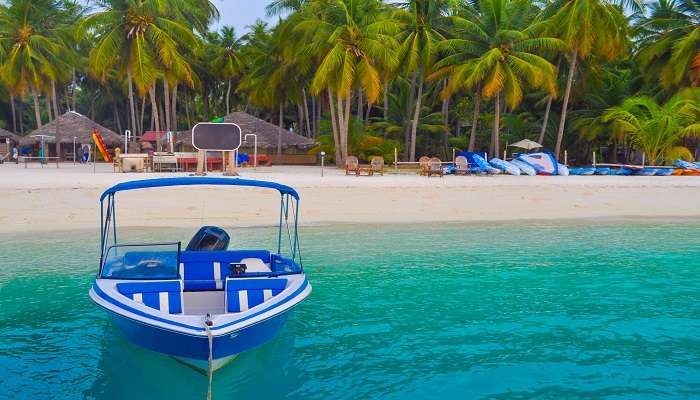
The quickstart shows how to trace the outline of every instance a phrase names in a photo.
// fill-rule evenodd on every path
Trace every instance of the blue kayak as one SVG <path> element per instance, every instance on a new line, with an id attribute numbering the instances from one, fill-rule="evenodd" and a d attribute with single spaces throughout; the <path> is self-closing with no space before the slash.
<path id="1" fill-rule="evenodd" d="M 611 171 L 611 169 L 610 168 L 598 167 L 596 168 L 595 169 L 595 175 L 609 175 Z"/>
<path id="2" fill-rule="evenodd" d="M 525 162 L 518 159 L 513 159 L 510 163 L 518 167 L 522 173 L 530 176 L 534 176 L 537 175 L 536 171 L 532 166 Z"/>
<path id="3" fill-rule="evenodd" d="M 511 175 L 515 175 L 520 176 L 521 172 L 519 167 L 511 163 L 501 159 L 497 158 L 493 158 L 488 161 L 492 166 L 506 173 Z"/>
<path id="4" fill-rule="evenodd" d="M 570 175 L 581 175 L 579 176 L 593 175 L 595 172 L 595 168 L 589 167 L 579 167 L 575 168 L 571 168 L 570 171 Z"/>

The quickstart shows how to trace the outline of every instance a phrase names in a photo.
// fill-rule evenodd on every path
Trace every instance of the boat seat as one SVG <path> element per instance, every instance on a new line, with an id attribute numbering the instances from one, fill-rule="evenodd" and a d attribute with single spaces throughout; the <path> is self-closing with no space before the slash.
<path id="1" fill-rule="evenodd" d="M 184 291 L 197 291 L 224 290 L 224 280 L 230 275 L 230 264 L 239 263 L 247 265 L 246 272 L 270 272 L 270 252 L 265 250 L 241 250 L 237 251 L 185 251 L 180 254 L 180 277 L 184 280 Z"/>
<path id="2" fill-rule="evenodd" d="M 182 314 L 182 287 L 180 281 L 127 282 L 117 283 L 116 287 L 118 292 L 131 299 L 152 308 L 168 314 Z"/>
<path id="3" fill-rule="evenodd" d="M 282 292 L 285 288 L 288 280 L 279 278 L 240 279 L 227 278 L 225 282 L 226 286 L 225 295 L 226 308 L 227 312 L 235 313 L 242 312 L 261 304 Z"/>

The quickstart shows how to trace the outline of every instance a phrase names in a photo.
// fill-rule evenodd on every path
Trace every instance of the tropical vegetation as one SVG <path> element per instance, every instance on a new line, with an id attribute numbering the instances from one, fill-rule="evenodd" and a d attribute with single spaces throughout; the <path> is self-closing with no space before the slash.
<path id="1" fill-rule="evenodd" d="M 364 158 L 379 155 L 393 161 L 395 151 L 401 160 L 412 161 L 422 154 L 450 158 L 453 148 L 501 155 L 509 143 L 526 138 L 538 141 L 562 158 L 565 151 L 571 163 L 586 163 L 594 150 L 610 161 L 636 161 L 643 155 L 651 163 L 669 162 L 673 158 L 697 158 L 700 119 L 700 0 L 272 0 L 267 7 L 269 23 L 259 21 L 240 32 L 219 24 L 219 12 L 211 0 L 96 0 L 85 3 L 74 0 L 6 0 L 0 4 L 0 126 L 21 135 L 29 132 L 73 109 L 117 131 L 187 130 L 196 122 L 220 117 L 232 111 L 244 111 L 319 142 L 313 152 L 325 151 L 330 159 L 339 163 L 352 153 Z"/>

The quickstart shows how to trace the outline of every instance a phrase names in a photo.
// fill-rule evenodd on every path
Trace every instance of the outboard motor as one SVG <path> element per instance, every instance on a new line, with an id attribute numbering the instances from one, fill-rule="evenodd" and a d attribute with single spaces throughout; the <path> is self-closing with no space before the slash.
<path id="1" fill-rule="evenodd" d="M 230 241 L 230 236 L 221 228 L 213 226 L 204 226 L 198 230 L 189 243 L 186 249 L 188 251 L 223 251 L 227 249 Z"/>

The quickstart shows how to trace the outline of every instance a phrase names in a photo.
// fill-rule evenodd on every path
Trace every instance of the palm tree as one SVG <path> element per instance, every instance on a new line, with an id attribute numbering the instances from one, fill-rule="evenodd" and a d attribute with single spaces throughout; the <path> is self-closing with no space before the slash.
<path id="1" fill-rule="evenodd" d="M 273 110 L 277 109 L 279 121 L 278 126 L 277 155 L 282 155 L 282 131 L 284 127 L 284 111 L 287 101 L 298 96 L 301 91 L 297 65 L 285 58 L 281 44 L 283 36 L 280 26 L 271 33 L 266 31 L 264 24 L 261 30 L 255 31 L 256 46 L 250 48 L 248 55 L 252 66 L 242 80 L 239 88 L 248 94 L 248 98 L 253 103 Z"/>
<path id="2" fill-rule="evenodd" d="M 638 26 L 640 38 L 640 50 L 637 58 L 642 68 L 646 72 L 645 77 L 651 81 L 660 80 L 662 87 L 666 89 L 676 86 L 695 86 L 700 85 L 700 0 L 658 0 L 649 5 L 650 12 L 646 15 L 641 16 Z"/>
<path id="3" fill-rule="evenodd" d="M 155 84 L 159 78 L 164 77 L 166 72 L 181 77 L 187 82 L 192 82 L 192 72 L 188 62 L 183 56 L 180 48 L 197 48 L 198 42 L 189 25 L 178 17 L 183 11 L 176 6 L 182 5 L 181 1 L 170 2 L 163 0 L 102 0 L 97 2 L 102 8 L 85 19 L 78 32 L 78 36 L 87 30 L 94 31 L 97 43 L 90 53 L 90 70 L 101 82 L 107 79 L 111 70 L 116 69 L 121 76 L 126 75 L 131 113 L 132 130 L 137 133 L 136 116 L 133 91 L 134 85 L 142 97 L 148 92 L 152 103 L 152 111 L 156 130 L 160 130 Z"/>
<path id="4" fill-rule="evenodd" d="M 219 77 L 223 80 L 227 82 L 226 100 L 226 114 L 231 112 L 230 102 L 231 84 L 231 80 L 236 76 L 240 74 L 243 66 L 243 63 L 239 56 L 240 48 L 242 44 L 241 38 L 237 38 L 233 27 L 224 26 L 221 31 L 219 42 L 219 53 L 215 61 L 217 70 L 219 71 Z"/>
<path id="5" fill-rule="evenodd" d="M 58 73 L 57 68 L 64 63 L 60 62 L 61 55 L 65 55 L 66 49 L 64 44 L 56 33 L 59 28 L 55 18 L 60 5 L 52 0 L 11 0 L 9 4 L 0 6 L 0 45 L 6 52 L 0 71 L 1 76 L 11 93 L 22 96 L 29 90 L 33 100 L 36 125 L 38 129 L 42 127 L 41 113 L 38 96 L 40 91 L 48 91 L 50 87 L 45 84 L 47 80 L 54 82 Z"/>
<path id="6" fill-rule="evenodd" d="M 700 136 L 700 104 L 697 99 L 700 98 L 700 92 L 696 89 L 679 93 L 661 106 L 654 99 L 648 96 L 638 96 L 627 99 L 619 106 L 608 109 L 603 116 L 603 122 L 612 122 L 614 131 L 618 134 L 629 136 L 630 140 L 645 152 L 647 158 L 652 165 L 677 158 L 692 159 L 692 152 L 680 144 L 683 138 Z"/>
<path id="7" fill-rule="evenodd" d="M 307 40 L 309 52 L 317 55 L 321 61 L 313 77 L 311 84 L 312 93 L 316 95 L 327 90 L 334 134 L 339 152 L 335 162 L 344 162 L 348 155 L 348 138 L 351 102 L 353 90 L 361 88 L 369 103 L 374 103 L 381 92 L 380 65 L 388 69 L 395 68 L 398 62 L 392 49 L 397 45 L 393 36 L 397 31 L 397 24 L 384 18 L 382 11 L 385 6 L 378 0 L 359 1 L 349 0 L 320 0 L 310 3 L 304 10 L 305 16 L 295 29 Z"/>
<path id="8" fill-rule="evenodd" d="M 569 52 L 569 61 L 567 77 L 555 148 L 555 156 L 559 157 L 563 138 L 569 100 L 574 76 L 579 59 L 585 59 L 592 55 L 609 60 L 619 57 L 624 51 L 628 42 L 628 22 L 616 2 L 605 0 L 556 0 L 551 3 L 548 9 L 556 11 L 550 21 L 550 32 L 564 41 Z M 625 2 L 637 9 L 642 9 L 642 5 L 639 1 L 631 0 Z"/>
<path id="9" fill-rule="evenodd" d="M 413 109 L 410 133 L 407 137 L 407 149 L 410 162 L 414 162 L 416 153 L 416 135 L 421 112 L 425 78 L 430 72 L 436 56 L 436 44 L 446 39 L 444 35 L 448 19 L 446 15 L 451 2 L 447 0 L 412 0 L 397 4 L 404 9 L 393 16 L 400 21 L 402 26 L 402 33 L 399 51 L 399 58 L 406 71 L 413 76 L 411 85 L 417 85 L 417 92 L 409 107 Z"/>
<path id="10" fill-rule="evenodd" d="M 449 74 L 449 82 L 443 92 L 443 96 L 451 95 L 463 89 L 472 90 L 479 87 L 479 95 L 494 99 L 494 120 L 490 152 L 493 157 L 500 154 L 499 138 L 502 98 L 511 110 L 516 108 L 522 100 L 525 88 L 543 89 L 552 95 L 556 95 L 556 74 L 554 66 L 535 52 L 558 50 L 565 46 L 560 39 L 540 36 L 542 24 L 531 21 L 532 5 L 529 1 L 487 0 L 477 4 L 479 18 L 475 19 L 464 18 L 457 21 L 460 39 L 448 39 L 440 45 L 448 51 L 448 55 L 436 64 L 437 71 L 430 78 Z M 474 133 L 469 143 L 473 149 Z"/>

